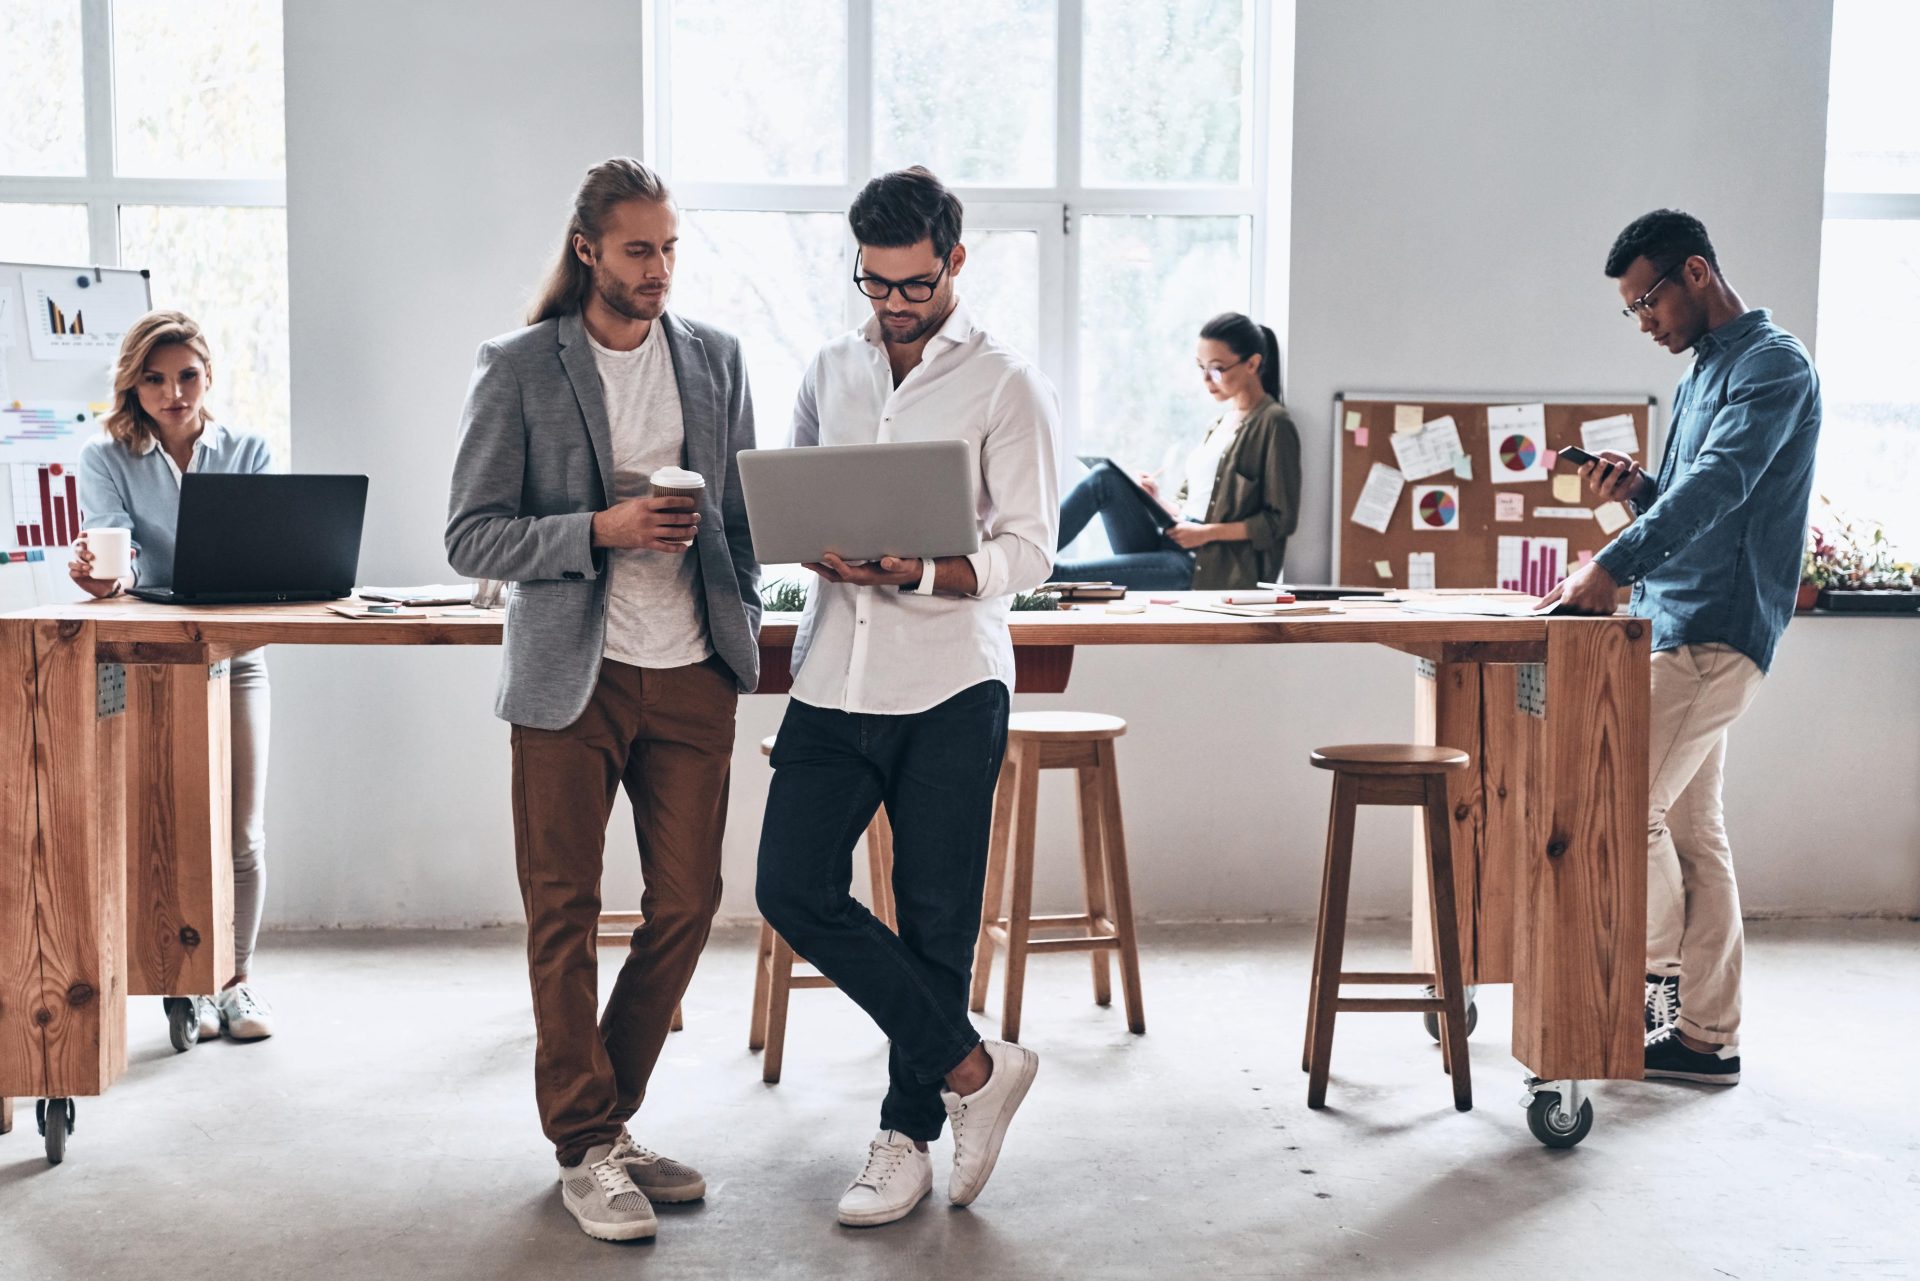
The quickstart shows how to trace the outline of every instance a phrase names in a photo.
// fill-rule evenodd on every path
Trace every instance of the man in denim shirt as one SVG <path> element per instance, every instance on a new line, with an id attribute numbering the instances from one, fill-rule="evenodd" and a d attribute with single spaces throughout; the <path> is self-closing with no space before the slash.
<path id="1" fill-rule="evenodd" d="M 1694 353 L 1694 364 L 1676 390 L 1669 438 L 1657 476 L 1649 476 L 1626 455 L 1608 452 L 1581 470 L 1602 500 L 1629 502 L 1640 517 L 1546 598 L 1571 612 L 1611 614 L 1621 585 L 1633 584 L 1632 612 L 1652 621 L 1646 1076 L 1731 1085 L 1739 1080 L 1738 1032 L 1743 941 L 1740 905 L 1723 818 L 1722 779 L 1728 731 L 1755 694 L 1794 606 L 1821 414 L 1819 382 L 1806 348 L 1761 309 L 1749 310 L 1722 274 L 1703 224 L 1685 213 L 1661 209 L 1635 220 L 1618 237 L 1605 263 L 1631 318 L 1667 351 Z"/>

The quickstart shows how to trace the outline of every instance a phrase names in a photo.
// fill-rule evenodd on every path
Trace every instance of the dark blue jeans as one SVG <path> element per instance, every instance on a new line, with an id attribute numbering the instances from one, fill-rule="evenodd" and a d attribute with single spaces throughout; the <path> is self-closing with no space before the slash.
<path id="1" fill-rule="evenodd" d="M 889 1089 L 881 1106 L 880 1125 L 925 1142 L 939 1137 L 946 1117 L 940 1095 L 943 1079 L 981 1040 L 967 1017 L 971 967 L 981 914 L 994 789 L 1006 743 L 1009 696 L 1005 684 L 988 680 L 920 713 L 901 715 L 845 713 L 790 700 L 772 755 L 773 771 L 758 858 L 757 897 L 762 915 L 787 942 L 869 1014 L 890 1039 Z M 850 895 L 853 849 L 882 802 L 893 827 L 897 936 Z"/>
<path id="2" fill-rule="evenodd" d="M 1109 461 L 1102 461 L 1077 483 L 1062 501 L 1058 545 L 1065 548 L 1097 514 L 1101 517 L 1114 555 L 1104 558 L 1056 562 L 1051 576 L 1058 581 L 1113 581 L 1138 590 L 1184 590 L 1191 587 L 1194 568 L 1193 554 L 1169 543 L 1142 493 Z"/>

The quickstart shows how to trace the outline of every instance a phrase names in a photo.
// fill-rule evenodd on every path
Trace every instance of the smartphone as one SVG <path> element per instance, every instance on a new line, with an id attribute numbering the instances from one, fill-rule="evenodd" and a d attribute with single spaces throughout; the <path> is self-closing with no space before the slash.
<path id="1" fill-rule="evenodd" d="M 1580 447 L 1574 446 L 1566 446 L 1558 449 L 1556 461 L 1563 461 L 1568 462 L 1577 467 L 1592 463 L 1604 461 Z"/>

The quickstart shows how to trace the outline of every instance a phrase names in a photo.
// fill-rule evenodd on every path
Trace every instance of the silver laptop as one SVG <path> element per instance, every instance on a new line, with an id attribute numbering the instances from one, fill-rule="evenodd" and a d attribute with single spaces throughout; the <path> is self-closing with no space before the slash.
<path id="1" fill-rule="evenodd" d="M 979 549 L 979 530 L 975 489 L 977 470 L 970 446 L 962 440 L 740 451 L 738 462 L 756 558 L 764 564 L 818 563 L 829 550 L 848 560 L 873 560 L 885 555 L 924 557 L 966 555 Z"/>

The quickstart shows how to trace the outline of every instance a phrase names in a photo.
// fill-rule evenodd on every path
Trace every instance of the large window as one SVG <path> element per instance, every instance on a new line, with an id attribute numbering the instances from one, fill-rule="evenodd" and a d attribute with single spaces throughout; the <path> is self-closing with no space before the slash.
<path id="1" fill-rule="evenodd" d="M 1920 335 L 1920 85 L 1909 65 L 1920 40 L 1920 7 L 1907 0 L 1837 0 L 1834 11 L 1824 234 L 1817 341 L 1826 415 L 1815 489 L 1853 517 L 1879 519 L 1909 559 L 1920 552 Z"/>
<path id="2" fill-rule="evenodd" d="M 765 442 L 783 439 L 801 372 L 822 342 L 871 314 L 854 288 L 846 207 L 871 175 L 917 163 L 931 168 L 965 201 L 968 258 L 959 289 L 981 324 L 1035 360 L 1059 388 L 1070 446 L 1150 470 L 1197 437 L 1213 411 L 1192 368 L 1197 328 L 1220 310 L 1261 311 L 1266 294 L 1269 51 L 1273 13 L 1267 0 L 742 0 L 725 4 L 656 0 L 648 154 L 669 177 L 686 212 L 676 294 L 685 309 L 742 335 Z"/>
<path id="3" fill-rule="evenodd" d="M 185 310 L 206 326 L 213 349 L 215 384 L 209 401 L 219 421 L 264 433 L 284 466 L 290 452 L 281 0 L 0 0 L 0 255 L 0 260 L 121 265 L 149 269 L 154 305 Z"/>

